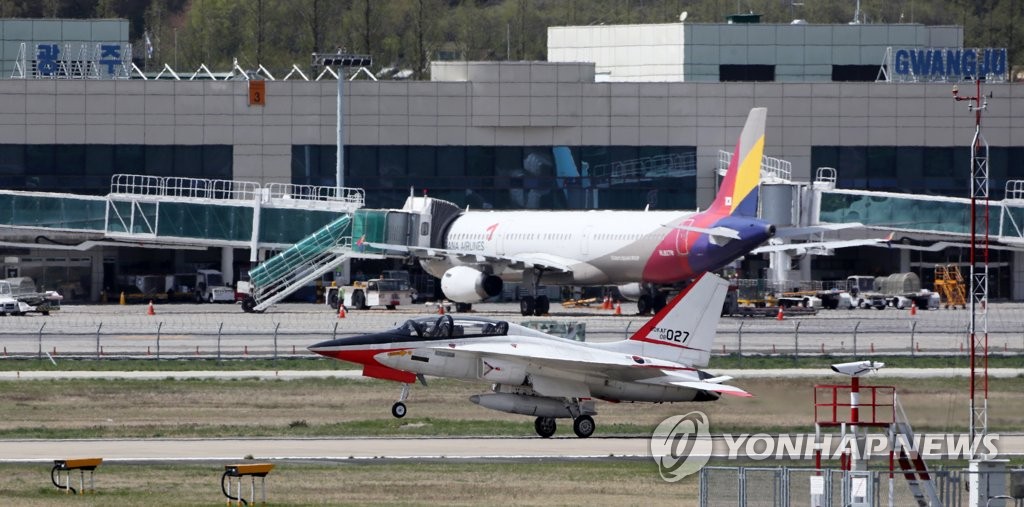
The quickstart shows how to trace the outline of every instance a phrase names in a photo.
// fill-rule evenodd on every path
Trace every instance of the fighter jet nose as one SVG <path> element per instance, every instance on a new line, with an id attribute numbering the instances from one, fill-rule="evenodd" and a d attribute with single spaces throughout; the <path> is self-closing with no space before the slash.
<path id="1" fill-rule="evenodd" d="M 473 395 L 468 399 L 474 404 L 480 405 L 480 395 Z"/>

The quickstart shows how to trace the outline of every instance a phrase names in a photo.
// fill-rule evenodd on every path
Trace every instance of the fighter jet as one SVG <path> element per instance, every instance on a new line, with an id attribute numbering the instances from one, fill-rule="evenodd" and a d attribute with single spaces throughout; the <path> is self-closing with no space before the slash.
<path id="1" fill-rule="evenodd" d="M 472 403 L 499 411 L 536 417 L 534 430 L 542 437 L 550 437 L 556 432 L 556 419 L 571 418 L 575 434 L 584 439 L 594 433 L 595 400 L 618 402 L 700 402 L 717 400 L 722 395 L 751 396 L 740 388 L 724 384 L 730 377 L 716 377 L 697 368 L 707 366 L 728 283 L 714 274 L 703 274 L 670 302 L 627 340 L 604 343 L 588 343 L 557 337 L 502 320 L 453 314 L 414 318 L 389 331 L 330 340 L 308 347 L 314 353 L 362 365 L 364 376 L 403 383 L 401 395 L 391 408 L 393 417 L 405 417 L 410 385 L 418 380 L 426 386 L 426 376 L 492 383 L 491 392 L 470 397 Z"/>

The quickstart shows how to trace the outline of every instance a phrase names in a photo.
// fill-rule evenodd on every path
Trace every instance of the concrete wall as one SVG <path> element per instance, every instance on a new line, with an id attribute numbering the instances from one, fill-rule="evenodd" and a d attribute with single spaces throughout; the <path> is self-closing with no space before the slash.
<path id="1" fill-rule="evenodd" d="M 963 104 L 952 101 L 949 84 L 799 83 L 630 83 L 532 82 L 516 76 L 514 66 L 496 66 L 504 81 L 450 82 L 366 81 L 346 82 L 346 143 L 362 145 L 607 145 L 697 146 L 698 162 L 698 203 L 703 206 L 711 200 L 718 149 L 731 149 L 751 106 L 768 107 L 767 154 L 792 161 L 795 180 L 811 178 L 810 147 L 816 145 L 846 145 L 965 146 L 971 141 L 974 120 Z M 0 80 L 0 144 L 59 144 L 63 143 L 234 144 L 234 178 L 263 182 L 289 182 L 292 144 L 334 144 L 337 82 L 268 82 L 266 107 L 247 106 L 247 82 Z M 994 83 L 986 88 L 995 94 L 984 117 L 985 137 L 992 146 L 1024 146 L 1024 86 Z"/>
<path id="2" fill-rule="evenodd" d="M 602 25 L 571 27 L 548 27 L 548 60 L 552 62 L 596 62 L 599 81 L 635 81 L 678 82 L 684 80 L 684 33 L 688 26 L 681 23 L 665 24 L 629 25 Z"/>
<path id="3" fill-rule="evenodd" d="M 888 47 L 961 47 L 963 42 L 962 28 L 954 26 L 928 26 L 913 24 L 882 25 L 740 24 L 708 23 L 674 23 L 654 25 L 624 25 L 565 27 L 548 28 L 548 57 L 550 61 L 595 62 L 599 75 L 606 72 L 608 81 L 668 81 L 719 82 L 719 65 L 744 65 L 751 64 L 774 65 L 777 82 L 831 82 L 832 65 L 881 65 Z"/>

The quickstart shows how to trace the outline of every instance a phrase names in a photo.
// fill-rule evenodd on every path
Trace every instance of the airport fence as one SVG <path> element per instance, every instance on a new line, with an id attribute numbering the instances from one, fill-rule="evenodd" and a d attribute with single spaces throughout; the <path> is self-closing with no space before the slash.
<path id="1" fill-rule="evenodd" d="M 873 469 L 865 471 L 851 471 L 802 467 L 740 466 L 735 467 L 706 466 L 699 471 L 699 507 L 788 507 L 792 505 L 809 505 L 813 507 L 878 506 L 904 506 L 917 504 L 909 484 L 900 471 L 891 472 L 887 469 Z M 942 507 L 958 507 L 973 505 L 1000 507 L 1024 507 L 1024 470 L 972 471 L 965 469 L 939 469 L 928 472 Z M 969 485 L 972 475 L 976 475 L 979 496 L 975 504 L 971 502 Z"/>
<path id="2" fill-rule="evenodd" d="M 147 358 L 246 358 L 311 357 L 306 347 L 322 341 L 388 329 L 409 317 L 395 314 L 367 314 L 347 319 L 300 317 L 275 321 L 267 316 L 225 318 L 221 321 L 185 315 L 155 318 L 95 320 L 88 321 L 34 317 L 7 317 L 0 320 L 0 345 L 3 357 L 24 358 L 51 355 L 100 358 L 128 357 Z M 711 354 L 745 357 L 771 355 L 782 357 L 898 355 L 967 355 L 970 341 L 966 324 L 944 320 L 838 319 L 817 319 L 812 317 L 779 321 L 772 319 L 722 319 Z M 586 342 L 606 342 L 627 338 L 646 322 L 643 318 L 631 316 L 618 318 L 573 319 L 572 324 L 584 323 Z M 988 338 L 990 355 L 1024 353 L 1024 323 L 1003 321 L 989 327 Z M 549 325 L 544 329 L 580 329 L 579 325 L 569 326 Z M 543 319 L 554 324 L 567 320 Z"/>

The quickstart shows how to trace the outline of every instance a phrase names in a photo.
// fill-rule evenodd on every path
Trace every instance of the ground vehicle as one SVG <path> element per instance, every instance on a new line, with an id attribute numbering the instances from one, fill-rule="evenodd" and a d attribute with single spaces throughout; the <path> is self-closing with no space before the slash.
<path id="1" fill-rule="evenodd" d="M 375 306 L 383 306 L 391 311 L 400 305 L 411 305 L 414 293 L 407 281 L 399 279 L 372 279 L 367 281 L 354 281 L 351 285 L 343 287 L 332 286 L 327 288 L 325 296 L 326 304 L 336 310 L 340 300 L 346 308 L 365 309 Z"/>
<path id="2" fill-rule="evenodd" d="M 23 315 L 33 308 L 26 303 L 20 301 L 13 295 L 10 283 L 4 280 L 0 281 L 0 315 Z"/>
<path id="3" fill-rule="evenodd" d="M 235 291 L 232 287 L 225 285 L 222 273 L 218 270 L 206 269 L 199 269 L 196 273 L 196 284 L 193 292 L 195 301 L 198 303 L 208 302 L 209 303 L 233 303 L 235 300 Z"/>
<path id="4" fill-rule="evenodd" d="M 62 295 L 55 291 L 38 291 L 34 282 L 30 277 L 14 277 L 0 282 L 0 284 L 5 283 L 9 285 L 9 291 L 10 295 L 24 305 L 28 306 L 30 311 L 48 315 L 52 311 L 60 310 L 60 304 L 63 299 Z"/>
<path id="5" fill-rule="evenodd" d="M 858 308 L 867 308 L 884 309 L 889 306 L 898 309 L 908 309 L 912 306 L 922 309 L 938 308 L 940 304 L 939 294 L 926 289 L 922 289 L 919 277 L 912 272 L 907 273 L 896 273 L 883 277 L 862 276 L 858 275 L 847 277 L 849 292 Z"/>

